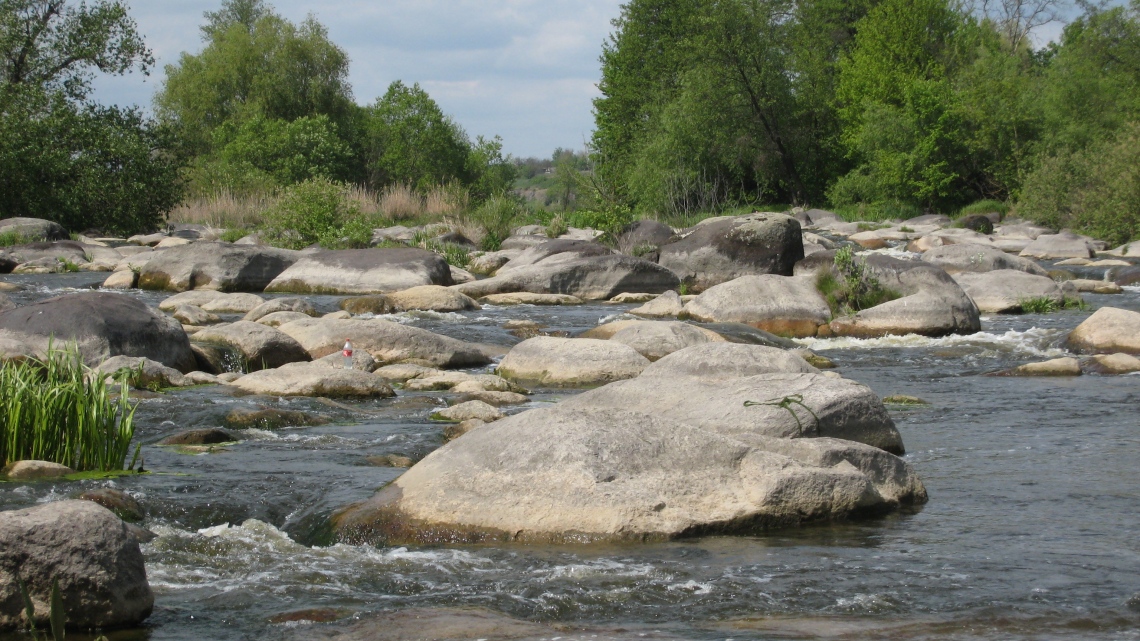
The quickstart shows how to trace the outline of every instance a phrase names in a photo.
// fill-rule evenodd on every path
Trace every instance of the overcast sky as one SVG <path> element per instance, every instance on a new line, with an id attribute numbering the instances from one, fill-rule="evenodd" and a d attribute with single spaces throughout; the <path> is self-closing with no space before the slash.
<path id="1" fill-rule="evenodd" d="M 363 105 L 376 100 L 392 81 L 419 82 L 448 114 L 452 115 L 471 135 L 502 135 L 505 150 L 517 156 L 548 156 L 556 147 L 581 148 L 593 129 L 592 100 L 597 94 L 601 45 L 611 30 L 610 21 L 618 15 L 621 0 L 286 0 L 270 0 L 278 12 L 295 23 L 311 12 L 329 29 L 330 39 L 346 50 L 351 59 L 350 78 L 356 100 Z M 199 29 L 204 11 L 217 9 L 221 0 L 131 0 L 131 11 L 158 62 L 150 78 L 139 74 L 98 80 L 96 97 L 99 101 L 150 107 L 152 94 L 161 83 L 163 66 L 177 61 L 181 51 L 199 52 L 203 45 Z"/>
<path id="2" fill-rule="evenodd" d="M 332 40 L 346 50 L 351 59 L 350 77 L 357 103 L 372 103 L 392 81 L 417 82 L 472 135 L 503 136 L 505 150 L 515 155 L 547 157 L 557 147 L 580 149 L 593 128 L 592 99 L 598 95 L 599 53 L 623 0 L 323 0 L 270 0 L 280 14 L 297 23 L 311 12 L 328 28 Z M 217 9 L 221 0 L 131 0 L 131 11 L 158 62 L 150 78 L 135 74 L 124 77 L 98 79 L 96 98 L 105 102 L 150 107 L 152 95 L 161 82 L 164 65 L 176 62 L 182 51 L 199 52 L 203 45 L 199 29 L 204 11 Z M 1059 35 L 1061 25 L 1049 25 L 1034 35 L 1040 44 Z"/>

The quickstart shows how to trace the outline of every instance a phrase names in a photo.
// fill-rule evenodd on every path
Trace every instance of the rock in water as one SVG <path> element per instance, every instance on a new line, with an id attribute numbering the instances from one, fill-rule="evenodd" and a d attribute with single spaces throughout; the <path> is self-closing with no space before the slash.
<path id="1" fill-rule="evenodd" d="M 1048 272 L 1034 261 L 1029 259 L 1011 255 L 997 248 L 974 244 L 947 245 L 933 248 L 923 254 L 922 260 L 941 267 L 950 274 L 962 272 L 987 272 L 997 270 L 1017 270 L 1040 276 L 1047 276 Z"/>
<path id="2" fill-rule="evenodd" d="M 1091 353 L 1115 353 L 1140 354 L 1140 312 L 1108 307 L 1102 307 L 1074 329 L 1067 338 L 1068 346 L 1076 351 Z"/>
<path id="3" fill-rule="evenodd" d="M 279 330 L 263 324 L 243 320 L 228 324 L 212 326 L 204 329 L 194 334 L 194 343 L 225 345 L 238 351 L 247 365 L 244 369 L 251 372 L 263 369 L 273 369 L 289 363 L 310 361 L 311 357 L 304 347 L 289 335 Z"/>
<path id="4" fill-rule="evenodd" d="M 1002 269 L 983 273 L 961 273 L 954 276 L 955 280 L 970 297 L 981 312 L 992 313 L 1022 312 L 1023 300 L 1046 298 L 1059 305 L 1066 299 L 1059 285 L 1049 277 L 1027 273 L 1023 271 Z"/>
<path id="5" fill-rule="evenodd" d="M 134 297 L 108 292 L 83 292 L 49 299 L 0 313 L 0 337 L 27 344 L 42 353 L 51 339 L 57 348 L 70 341 L 75 341 L 85 362 L 90 366 L 96 366 L 114 356 L 134 356 L 147 358 L 185 373 L 196 369 L 188 338 L 178 322 L 155 311 Z"/>
<path id="6" fill-rule="evenodd" d="M 692 319 L 705 322 L 726 323 L 742 323 L 781 336 L 800 337 L 815 336 L 819 327 L 829 321 L 831 313 L 826 301 L 815 288 L 814 275 L 791 277 L 772 275 L 742 277 L 711 287 L 688 303 L 684 309 Z"/>
<path id="7" fill-rule="evenodd" d="M 647 359 L 629 346 L 611 341 L 586 338 L 572 339 L 540 336 L 528 339 L 513 347 L 502 360 L 497 371 L 503 378 L 538 387 L 578 387 L 599 385 L 636 376 L 650 363 Z"/>
<path id="8" fill-rule="evenodd" d="M 67 240 L 68 235 L 65 229 L 57 223 L 43 219 L 19 217 L 0 220 L 0 235 L 9 234 L 15 234 L 26 242 L 35 242 Z"/>
<path id="9" fill-rule="evenodd" d="M 357 350 L 366 350 L 378 363 L 387 364 L 409 360 L 422 361 L 436 367 L 471 367 L 489 364 L 491 359 L 475 345 L 420 329 L 380 319 L 361 320 L 320 318 L 300 320 L 282 325 L 279 330 L 292 337 L 314 358 L 318 359 L 340 351 L 346 338 L 350 338 Z"/>
<path id="10" fill-rule="evenodd" d="M 624 292 L 659 293 L 679 287 L 678 279 L 672 272 L 654 263 L 633 257 L 615 254 L 603 246 L 604 254 L 583 254 L 579 252 L 559 252 L 530 264 L 512 267 L 514 263 L 525 256 L 526 252 L 500 269 L 494 277 L 455 286 L 458 291 L 477 299 L 497 294 L 528 292 L 536 294 L 565 294 L 587 300 L 607 300 Z M 576 242 L 577 241 L 548 241 L 531 249 L 538 249 L 553 243 Z"/>
<path id="11" fill-rule="evenodd" d="M 660 246 L 659 264 L 674 272 L 693 292 L 701 292 L 715 285 L 748 275 L 767 274 L 791 275 L 796 262 L 804 257 L 802 234 L 799 222 L 790 216 L 774 213 L 754 213 L 746 216 L 709 219 L 699 224 L 680 240 Z"/>
<path id="12" fill-rule="evenodd" d="M 627 345 L 652 362 L 684 348 L 712 342 L 724 342 L 725 339 L 713 332 L 690 324 L 676 321 L 647 321 L 624 328 L 613 335 L 610 340 Z"/>
<path id="13" fill-rule="evenodd" d="M 231 385 L 248 393 L 275 396 L 298 396 L 340 398 L 387 398 L 395 395 L 388 383 L 381 377 L 354 369 L 338 369 L 310 364 L 296 363 L 275 369 L 258 371 L 236 379 Z"/>
<path id="14" fill-rule="evenodd" d="M 755 532 L 770 528 L 884 512 L 903 504 L 924 502 L 926 494 L 921 482 L 905 462 L 881 450 L 837 439 L 735 439 L 677 421 L 622 409 L 581 409 L 560 407 L 533 410 L 481 426 L 435 451 L 367 501 L 339 511 L 332 520 L 342 541 L 400 543 L 647 541 L 716 533 Z"/>
<path id="15" fill-rule="evenodd" d="M 50 592 L 53 581 L 58 581 L 70 629 L 108 628 L 137 625 L 151 614 L 154 599 L 146 577 L 144 559 L 137 540 L 122 520 L 106 508 L 87 500 L 69 500 L 49 503 L 28 509 L 4 512 L 0 522 L 0 630 L 23 626 L 24 609 L 17 582 L 17 576 L 25 582 L 34 604 L 38 627 L 44 628 L 50 608 Z"/>
<path id="16" fill-rule="evenodd" d="M 198 242 L 165 250 L 148 260 L 140 273 L 138 286 L 143 289 L 182 291 L 202 289 L 232 292 L 260 292 L 282 272 L 302 257 L 299 252 L 251 245 L 234 245 L 227 243 Z"/>
<path id="17" fill-rule="evenodd" d="M 1055 235 L 1040 235 L 1021 252 L 1019 256 L 1031 258 L 1046 259 L 1090 258 L 1095 257 L 1095 249 L 1091 247 L 1085 238 L 1068 231 L 1064 231 Z"/>
<path id="18" fill-rule="evenodd" d="M 450 268 L 445 259 L 437 253 L 415 248 L 383 248 L 324 251 L 304 257 L 279 275 L 266 287 L 265 291 L 332 294 L 370 294 L 392 292 L 424 285 L 452 285 Z"/>

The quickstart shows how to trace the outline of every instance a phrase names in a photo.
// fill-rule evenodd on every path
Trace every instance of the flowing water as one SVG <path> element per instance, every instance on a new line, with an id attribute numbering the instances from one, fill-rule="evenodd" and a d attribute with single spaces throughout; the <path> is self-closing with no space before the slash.
<path id="1" fill-rule="evenodd" d="M 157 606 L 145 629 L 112 633 L 111 640 L 154 640 L 328 638 L 340 623 L 275 623 L 283 613 L 314 609 L 349 618 L 419 608 L 475 607 L 568 631 L 565 638 L 796 639 L 1139 639 L 1140 624 L 1140 377 L 1010 378 L 983 375 L 1019 364 L 1063 355 L 1062 340 L 1090 311 L 1068 311 L 1055 314 L 987 317 L 978 335 L 934 339 L 911 337 L 811 340 L 802 343 L 835 361 L 843 375 L 869 385 L 881 396 L 908 393 L 931 405 L 891 411 L 931 499 L 921 510 L 870 521 L 783 531 L 760 537 L 713 537 L 660 544 L 589 547 L 502 546 L 413 548 L 329 545 L 326 518 L 336 507 L 368 497 L 402 470 L 371 465 L 368 456 L 394 454 L 419 458 L 442 444 L 441 427 L 427 418 L 446 401 L 446 393 L 403 393 L 392 399 L 332 406 L 316 400 L 232 396 L 222 387 L 194 388 L 144 400 L 136 417 L 148 475 L 115 480 L 0 485 L 0 511 L 65 498 L 95 486 L 119 487 L 138 498 L 149 514 L 144 525 L 160 536 L 143 547 Z M 488 308 L 464 314 L 401 315 L 395 319 L 466 340 L 503 344 L 518 342 L 500 326 L 509 318 L 528 318 L 572 334 L 619 316 L 633 306 Z M 244 441 L 213 453 L 184 453 L 152 443 L 184 429 L 215 426 L 236 406 L 300 409 L 331 419 L 325 426 L 244 432 Z M 12 297 L 24 303 L 99 283 L 103 275 L 6 277 L 30 288 Z M 1088 303 L 1140 310 L 1140 288 L 1119 296 L 1085 296 Z M 573 392 L 538 391 L 525 409 L 552 402 Z M 318 298 L 317 305 L 332 310 L 337 299 Z M 135 292 L 152 305 L 164 296 Z"/>

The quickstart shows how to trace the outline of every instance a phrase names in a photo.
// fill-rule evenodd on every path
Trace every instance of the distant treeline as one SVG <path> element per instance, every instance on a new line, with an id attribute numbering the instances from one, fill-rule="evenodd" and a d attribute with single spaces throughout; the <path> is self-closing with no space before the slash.
<path id="1" fill-rule="evenodd" d="M 632 0 L 624 5 L 614 33 L 604 47 L 593 147 L 598 182 L 640 214 L 668 215 L 760 202 L 830 206 L 872 218 L 932 211 L 951 213 L 974 201 L 990 199 L 1013 203 L 1017 213 L 1056 227 L 1075 227 L 1118 243 L 1140 236 L 1140 2 L 1111 8 L 1084 2 L 1058 42 L 1035 50 L 1029 33 L 1063 7 L 1056 1 L 958 3 L 941 0 Z"/>

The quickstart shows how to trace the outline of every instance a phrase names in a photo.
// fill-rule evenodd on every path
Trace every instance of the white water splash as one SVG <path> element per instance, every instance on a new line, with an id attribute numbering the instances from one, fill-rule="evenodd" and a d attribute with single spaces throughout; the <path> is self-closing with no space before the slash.
<path id="1" fill-rule="evenodd" d="M 891 348 L 938 348 L 967 347 L 1028 356 L 1056 358 L 1067 355 L 1066 350 L 1051 346 L 1066 330 L 1049 328 L 1031 328 L 1024 331 L 1009 330 L 1003 333 L 980 332 L 969 335 L 954 335 L 935 338 L 913 334 L 897 336 L 891 335 L 875 338 L 853 338 L 849 337 L 827 338 L 810 338 L 794 339 L 797 343 L 814 350 L 872 349 Z"/>

